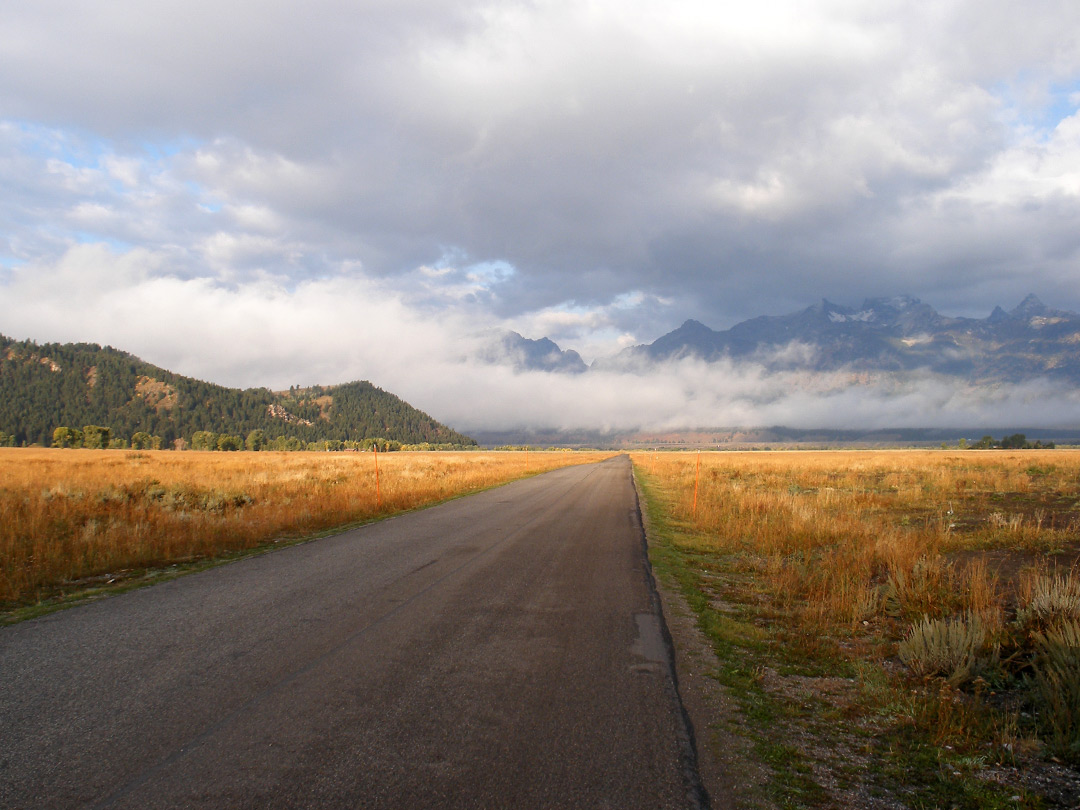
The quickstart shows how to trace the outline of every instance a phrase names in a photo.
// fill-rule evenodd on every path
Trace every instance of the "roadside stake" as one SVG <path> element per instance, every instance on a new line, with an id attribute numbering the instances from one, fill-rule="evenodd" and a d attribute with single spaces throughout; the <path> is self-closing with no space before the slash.
<path id="1" fill-rule="evenodd" d="M 381 509 L 381 495 L 378 462 L 378 456 L 377 441 L 373 446 L 375 462 L 375 477 L 376 485 L 377 509 Z"/>
<path id="2" fill-rule="evenodd" d="M 699 481 L 700 475 L 700 451 L 698 451 L 696 461 L 695 482 L 692 513 L 693 520 L 696 520 Z"/>

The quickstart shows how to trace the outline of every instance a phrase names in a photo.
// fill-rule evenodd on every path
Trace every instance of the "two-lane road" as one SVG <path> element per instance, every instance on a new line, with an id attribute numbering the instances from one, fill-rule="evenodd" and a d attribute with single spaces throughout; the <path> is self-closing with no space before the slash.
<path id="1" fill-rule="evenodd" d="M 694 807 L 700 798 L 651 587 L 628 460 L 623 456 L 601 464 L 568 468 L 428 509 L 0 630 L 0 808 L 22 807 L 617 808 Z"/>

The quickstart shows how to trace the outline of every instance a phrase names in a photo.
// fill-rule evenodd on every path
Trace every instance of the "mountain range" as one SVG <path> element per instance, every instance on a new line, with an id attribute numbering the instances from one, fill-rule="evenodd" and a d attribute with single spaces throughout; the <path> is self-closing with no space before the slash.
<path id="1" fill-rule="evenodd" d="M 1032 294 L 1009 312 L 997 306 L 986 319 L 944 316 L 914 297 L 870 298 L 857 308 L 825 301 L 788 315 L 756 317 L 719 332 L 693 319 L 652 342 L 630 347 L 614 356 L 595 360 L 588 369 L 632 371 L 660 363 L 695 357 L 706 362 L 753 362 L 771 371 L 794 370 L 815 372 L 838 371 L 893 373 L 924 370 L 963 379 L 973 384 L 1014 383 L 1041 377 L 1080 384 L 1080 314 L 1048 307 Z M 565 370 L 535 363 L 526 352 L 517 360 L 517 368 Z M 568 354 L 545 337 L 543 344 L 549 359 Z M 567 370 L 584 370 L 572 365 Z"/>
<path id="2" fill-rule="evenodd" d="M 364 381 L 275 392 L 265 388 L 233 389 L 190 378 L 156 367 L 126 352 L 93 344 L 38 344 L 28 341 L 16 341 L 0 335 L 0 434 L 17 444 L 51 444 L 56 427 L 80 429 L 87 425 L 108 427 L 113 438 L 129 439 L 138 432 L 160 437 L 164 447 L 191 444 L 197 431 L 246 437 L 251 431 L 262 431 L 266 440 L 288 437 L 295 445 L 326 441 L 356 441 L 377 438 L 407 444 L 474 446 L 476 441 L 440 423 L 396 396 Z"/>
<path id="3" fill-rule="evenodd" d="M 563 350 L 553 341 L 546 337 L 538 339 L 529 339 L 514 331 L 495 332 L 480 353 L 480 359 L 491 364 L 508 364 L 519 370 L 545 371 L 578 374 L 587 371 L 589 367 L 585 363 L 578 352 L 572 350 Z"/>
<path id="4" fill-rule="evenodd" d="M 602 371 L 645 372 L 657 365 L 691 359 L 716 365 L 750 363 L 769 371 L 809 373 L 852 372 L 851 384 L 919 372 L 953 378 L 970 386 L 1022 383 L 1040 378 L 1072 386 L 1080 384 L 1080 314 L 1049 307 L 1031 294 L 1009 312 L 997 306 L 987 318 L 949 317 L 913 297 L 871 298 L 854 308 L 824 301 L 788 315 L 756 317 L 719 332 L 693 319 L 648 344 L 637 345 L 587 365 L 574 349 L 562 349 L 549 338 L 529 339 L 516 332 L 493 333 L 478 359 L 523 370 L 582 376 Z M 267 439 L 286 438 L 301 443 L 381 438 L 408 444 L 475 446 L 474 440 L 442 424 L 393 395 L 365 381 L 277 392 L 264 388 L 237 390 L 189 378 L 151 365 L 128 353 L 94 344 L 43 344 L 0 337 L 0 442 L 49 444 L 56 427 L 109 426 L 115 439 L 145 433 L 160 437 L 165 446 L 190 443 L 196 431 L 242 436 L 261 430 Z"/>

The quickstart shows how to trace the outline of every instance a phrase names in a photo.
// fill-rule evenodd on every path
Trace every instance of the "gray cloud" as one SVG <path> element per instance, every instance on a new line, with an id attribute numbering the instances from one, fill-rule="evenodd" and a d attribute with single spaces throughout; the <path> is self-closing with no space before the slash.
<path id="1" fill-rule="evenodd" d="M 4 302 L 0 330 L 37 338 L 110 341 L 234 384 L 269 384 L 282 367 L 322 371 L 326 383 L 416 361 L 405 341 L 395 340 L 371 357 L 340 342 L 384 338 L 332 317 L 320 360 L 278 342 L 268 312 L 318 326 L 335 303 L 368 310 L 377 299 L 379 328 L 412 331 L 455 349 L 479 328 L 512 328 L 533 338 L 546 334 L 591 359 L 632 342 L 651 340 L 691 316 L 720 329 L 749 316 L 791 311 L 823 297 L 852 302 L 874 295 L 913 294 L 952 314 L 983 315 L 1032 291 L 1060 306 L 1080 309 L 1076 286 L 1080 209 L 1080 6 L 1068 1 L 921 4 L 642 2 L 315 2 L 307 4 L 122 0 L 99 7 L 68 0 L 47 0 L 0 11 L 0 281 Z M 62 290 L 82 278 L 110 289 L 115 299 L 161 307 L 149 290 L 189 297 L 189 309 L 118 324 L 80 314 Z M 247 316 L 222 337 L 253 353 L 249 361 L 205 359 L 219 344 L 204 336 L 223 301 Z M 431 395 L 461 370 L 431 371 Z"/>

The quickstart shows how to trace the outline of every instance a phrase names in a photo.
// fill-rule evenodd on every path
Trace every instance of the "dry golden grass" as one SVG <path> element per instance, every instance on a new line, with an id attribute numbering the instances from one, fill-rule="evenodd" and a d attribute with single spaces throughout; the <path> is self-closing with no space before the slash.
<path id="1" fill-rule="evenodd" d="M 1080 540 L 1080 451 L 981 451 L 949 452 L 917 451 L 726 452 L 701 454 L 696 513 L 694 505 L 696 453 L 635 453 L 632 458 L 640 472 L 658 482 L 670 506 L 671 517 L 688 530 L 683 541 L 705 552 L 737 553 L 757 567 L 759 580 L 807 624 L 861 621 L 879 612 L 884 597 L 891 615 L 912 618 L 966 611 L 977 613 L 992 626 L 1000 626 L 1000 612 L 1009 596 L 999 580 L 1022 562 L 1033 564 L 1051 550 L 1074 549 Z M 992 568 L 975 553 L 994 550 L 1012 558 Z"/>
<path id="2" fill-rule="evenodd" d="M 986 798 L 999 790 L 977 776 L 982 764 L 993 762 L 1010 769 L 1005 793 L 1024 793 L 1017 770 L 1038 768 L 1046 790 L 1059 790 L 1067 807 L 1080 798 L 1075 771 L 1048 764 L 1047 758 L 1080 767 L 1080 670 L 1071 664 L 1080 654 L 1066 643 L 1039 641 L 1080 618 L 1080 452 L 1071 450 L 935 451 L 825 451 L 701 453 L 682 453 L 632 453 L 659 538 L 660 560 L 679 578 L 716 650 L 719 677 L 729 688 L 744 690 L 750 708 L 765 700 L 792 725 L 808 729 L 800 755 L 824 772 L 842 773 L 861 735 L 866 736 L 864 770 L 882 791 L 911 786 L 886 774 L 923 772 L 930 761 L 953 763 L 946 772 L 916 779 L 924 806 L 1003 806 Z M 842 710 L 847 727 L 817 724 L 779 687 L 771 691 L 744 684 L 739 672 L 754 667 L 798 673 L 803 685 L 840 674 L 860 684 Z M 760 739 L 772 740 L 767 726 Z"/>
<path id="3" fill-rule="evenodd" d="M 209 557 L 225 552 L 252 548 L 279 537 L 302 535 L 413 508 L 545 470 L 599 460 L 611 454 L 550 452 L 517 452 L 379 453 L 381 508 L 376 505 L 375 456 L 370 453 L 274 453 L 138 452 L 0 448 L 0 605 L 31 602 L 62 585 L 105 574 Z"/>

